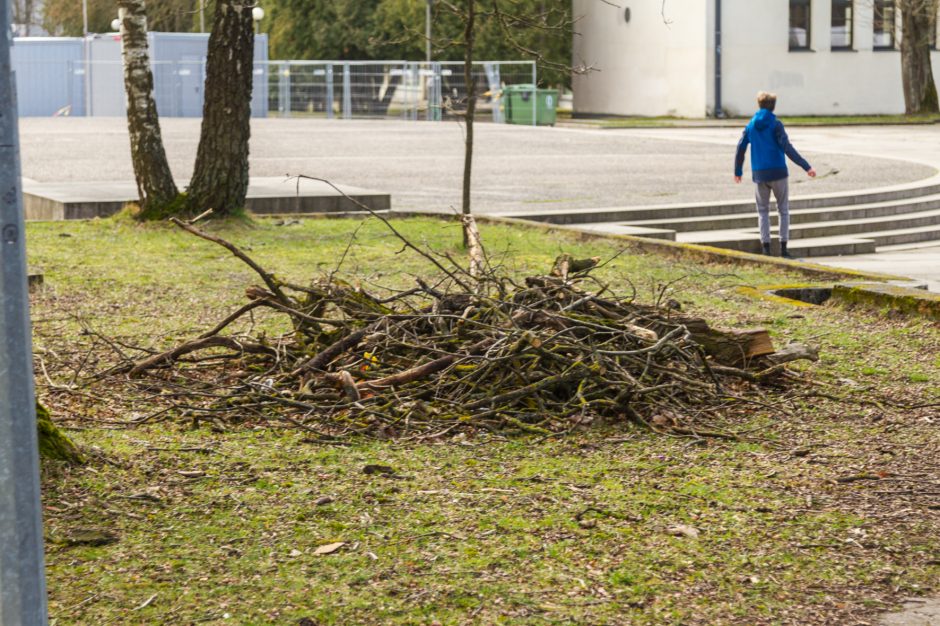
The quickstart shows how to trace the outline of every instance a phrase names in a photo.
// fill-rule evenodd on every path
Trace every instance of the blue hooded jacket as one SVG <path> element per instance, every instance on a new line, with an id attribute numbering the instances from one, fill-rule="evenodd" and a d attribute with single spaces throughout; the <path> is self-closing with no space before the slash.
<path id="1" fill-rule="evenodd" d="M 768 182 L 788 177 L 785 155 L 807 172 L 812 167 L 796 150 L 790 142 L 783 125 L 770 110 L 760 109 L 754 116 L 744 130 L 738 145 L 735 160 L 735 176 L 742 176 L 744 159 L 749 143 L 752 147 L 751 156 L 752 177 L 754 182 Z"/>

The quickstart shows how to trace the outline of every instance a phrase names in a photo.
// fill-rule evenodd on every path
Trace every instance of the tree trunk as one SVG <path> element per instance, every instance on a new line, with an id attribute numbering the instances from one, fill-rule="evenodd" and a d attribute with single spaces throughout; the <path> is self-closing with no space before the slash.
<path id="1" fill-rule="evenodd" d="M 465 64 L 464 71 L 465 87 L 467 91 L 467 104 L 465 112 L 465 125 L 466 129 L 465 144 L 465 156 L 462 193 L 462 215 L 471 215 L 471 187 L 474 138 L 474 120 L 476 105 L 476 86 L 473 74 L 473 65 L 475 37 L 475 21 L 476 17 L 475 4 L 476 0 L 466 0 L 467 12 L 465 18 L 465 28 L 464 35 L 465 53 L 464 58 Z M 464 232 L 464 246 L 468 247 L 472 241 L 465 227 Z"/>
<path id="2" fill-rule="evenodd" d="M 78 449 L 53 423 L 48 410 L 37 401 L 36 406 L 39 450 L 41 458 L 61 461 L 72 464 L 79 464 L 84 462 L 84 457 Z"/>
<path id="3" fill-rule="evenodd" d="M 219 215 L 231 215 L 244 210 L 249 178 L 249 148 L 254 38 L 251 2 L 235 5 L 229 0 L 218 0 L 209 44 L 206 70 L 205 99 L 200 139 L 193 177 L 187 192 L 187 208 L 195 213 L 211 208 Z"/>
<path id="4" fill-rule="evenodd" d="M 900 44 L 903 87 L 906 113 L 910 115 L 919 114 L 940 113 L 940 104 L 932 70 L 930 32 L 935 26 L 935 17 L 938 7 L 938 0 L 900 0 L 899 5 L 902 24 L 902 36 Z"/>
<path id="5" fill-rule="evenodd" d="M 153 95 L 153 78 L 149 58 L 145 0 L 118 0 L 126 97 L 128 126 L 132 159 L 138 189 L 142 219 L 159 219 L 179 195 L 165 154 L 157 110 Z"/>
<path id="6" fill-rule="evenodd" d="M 32 24 L 35 17 L 35 13 L 34 0 L 15 0 L 12 4 L 13 23 L 23 25 L 23 36 L 30 37 Z"/>

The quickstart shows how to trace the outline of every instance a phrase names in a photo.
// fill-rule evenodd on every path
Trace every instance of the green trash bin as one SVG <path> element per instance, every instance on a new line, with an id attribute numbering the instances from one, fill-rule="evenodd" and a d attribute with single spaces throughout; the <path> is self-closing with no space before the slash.
<path id="1" fill-rule="evenodd" d="M 537 89 L 532 85 L 507 85 L 502 91 L 502 105 L 507 123 L 523 125 L 533 125 L 533 116 L 537 125 L 554 125 L 556 121 L 556 109 L 559 97 L 558 91 L 553 89 Z"/>

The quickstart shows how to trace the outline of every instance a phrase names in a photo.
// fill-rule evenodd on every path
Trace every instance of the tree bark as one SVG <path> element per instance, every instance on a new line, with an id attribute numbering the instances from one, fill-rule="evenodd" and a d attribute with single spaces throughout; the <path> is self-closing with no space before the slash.
<path id="1" fill-rule="evenodd" d="M 71 464 L 79 464 L 84 462 L 84 457 L 77 447 L 55 426 L 51 419 L 49 411 L 37 401 L 36 406 L 39 450 L 41 458 L 60 461 Z"/>
<path id="2" fill-rule="evenodd" d="M 910 115 L 919 114 L 940 113 L 940 104 L 932 70 L 930 32 L 936 26 L 935 18 L 938 8 L 938 0 L 898 0 L 902 24 L 902 35 L 900 44 L 903 87 L 906 113 Z"/>
<path id="3" fill-rule="evenodd" d="M 118 0 L 119 10 L 128 126 L 132 159 L 142 212 L 141 218 L 160 218 L 166 209 L 179 196 L 165 153 L 157 109 L 153 96 L 153 78 L 149 57 L 145 0 Z"/>
<path id="4" fill-rule="evenodd" d="M 13 24 L 20 24 L 24 26 L 23 35 L 28 37 L 31 33 L 31 28 L 35 18 L 35 11 L 34 0 L 15 0 L 12 4 Z"/>
<path id="5" fill-rule="evenodd" d="M 244 210 L 249 178 L 249 148 L 254 38 L 251 3 L 234 5 L 230 0 L 219 0 L 216 4 L 214 22 L 209 42 L 206 70 L 205 99 L 200 139 L 194 171 L 187 193 L 187 206 L 189 211 L 196 213 L 212 208 L 217 215 L 231 215 Z"/>
<path id="6" fill-rule="evenodd" d="M 465 64 L 464 71 L 465 87 L 467 91 L 467 104 L 465 112 L 465 156 L 462 191 L 462 215 L 471 215 L 471 188 L 474 139 L 474 120 L 476 105 L 476 86 L 473 74 L 473 62 L 474 54 L 476 9 L 475 4 L 476 0 L 466 0 L 467 10 L 465 17 L 465 25 L 464 38 L 465 50 L 464 58 Z M 471 235 L 464 227 L 464 244 L 467 248 L 471 242 Z"/>

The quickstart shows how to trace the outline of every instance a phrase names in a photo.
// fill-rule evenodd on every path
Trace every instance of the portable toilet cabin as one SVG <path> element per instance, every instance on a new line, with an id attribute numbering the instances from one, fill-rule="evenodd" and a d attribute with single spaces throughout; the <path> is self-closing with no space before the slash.
<path id="1" fill-rule="evenodd" d="M 11 49 L 11 59 L 16 78 L 18 109 L 19 117 L 69 115 L 86 115 L 84 96 L 85 87 L 83 42 L 81 38 L 55 37 L 17 37 Z"/>
<path id="2" fill-rule="evenodd" d="M 15 38 L 12 59 L 16 77 L 20 116 L 86 115 L 95 116 L 125 116 L 126 109 L 121 52 L 121 36 L 117 33 L 89 35 L 85 38 L 55 38 L 45 37 Z M 204 97 L 205 69 L 209 33 L 173 33 L 151 32 L 148 36 L 151 65 L 154 77 L 154 96 L 159 114 L 164 117 L 201 117 Z M 255 36 L 252 117 L 266 117 L 268 113 L 268 62 L 267 35 Z"/>

